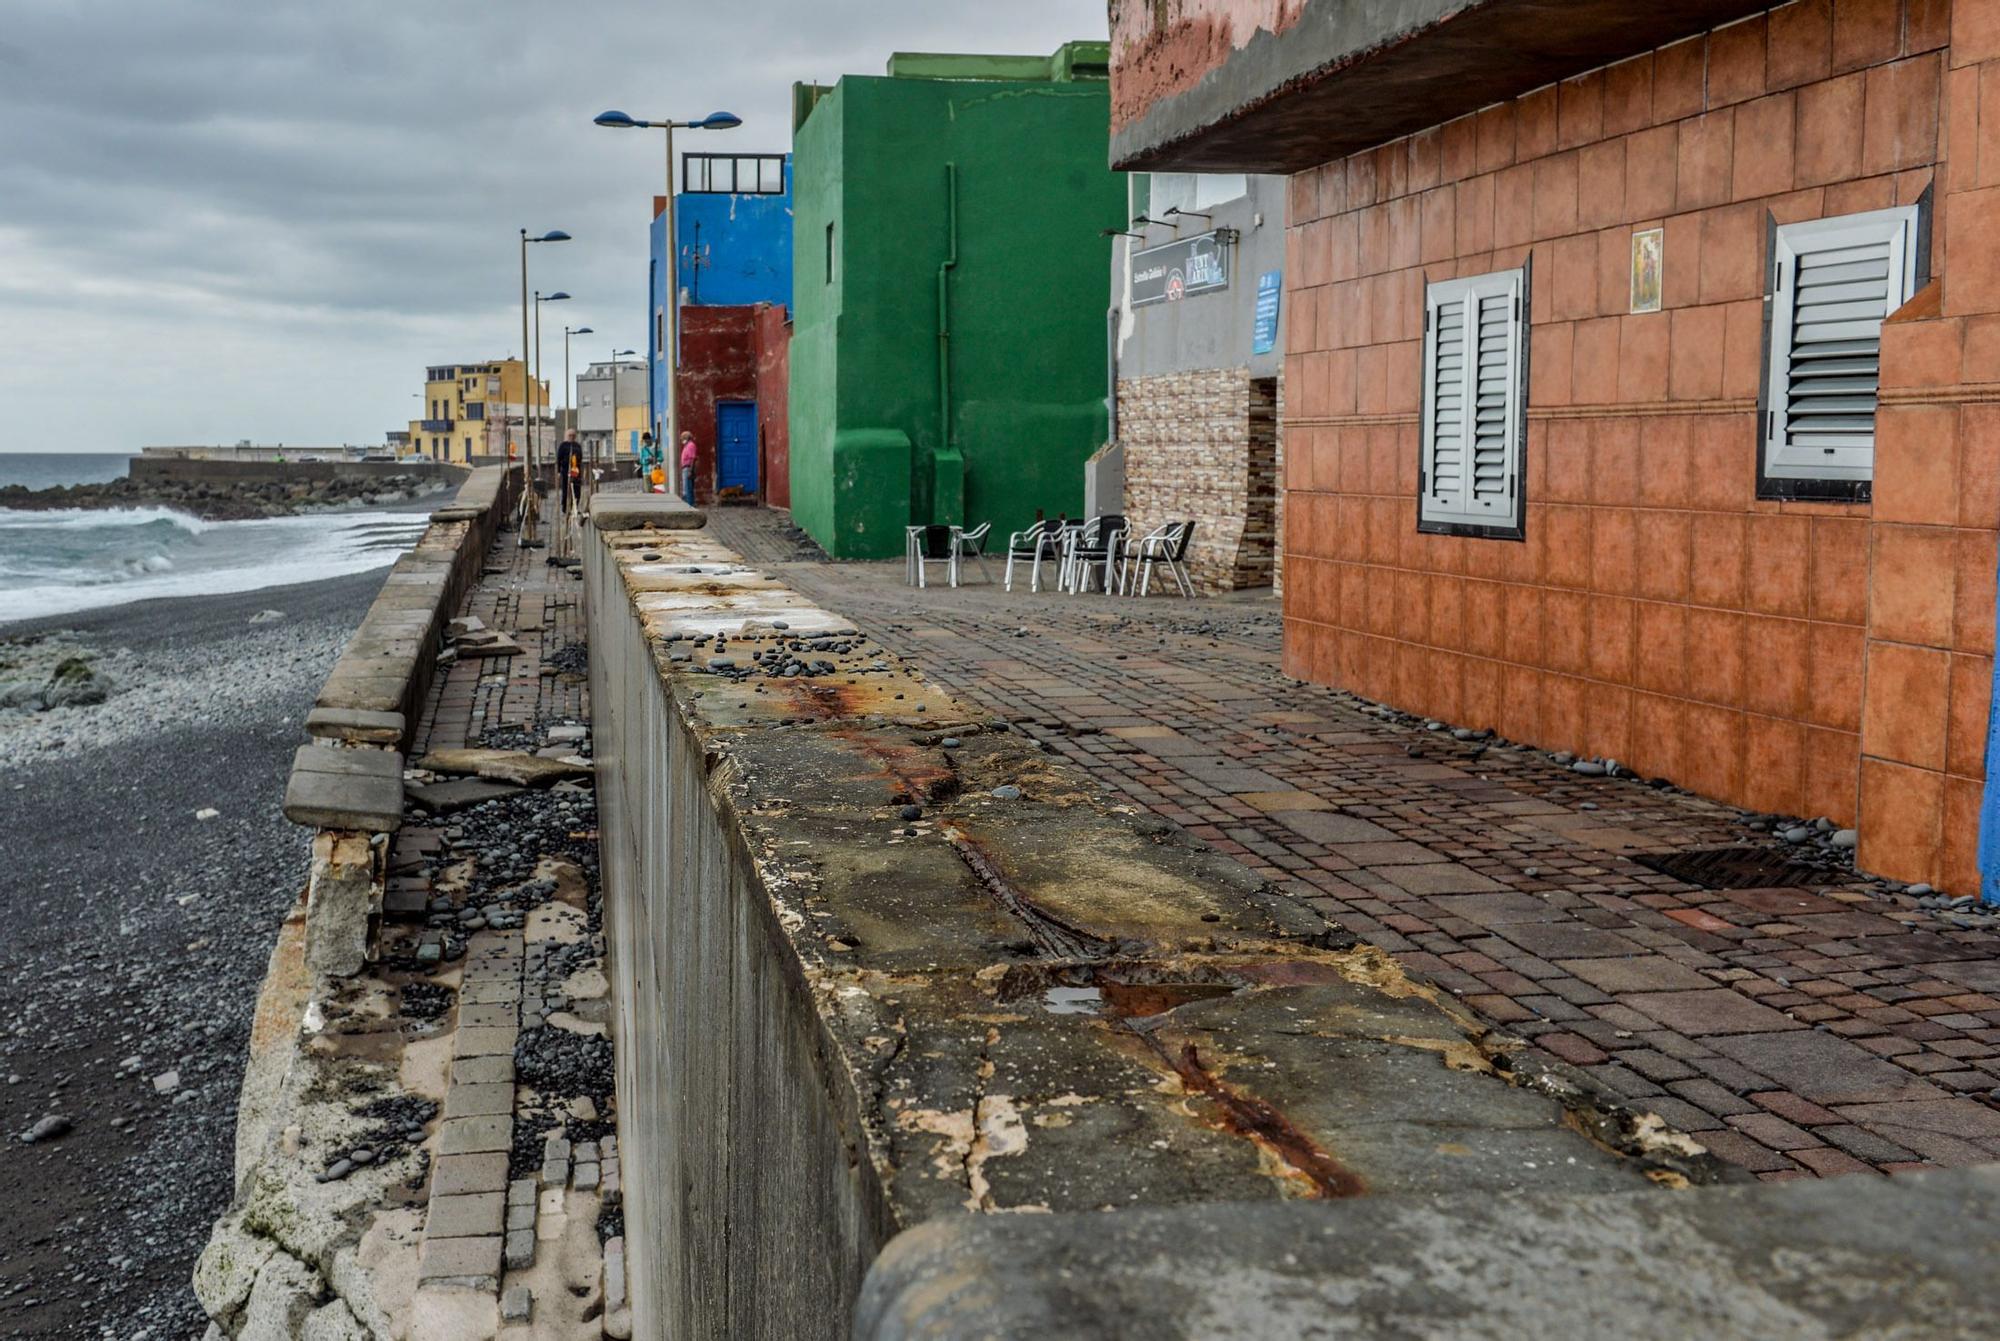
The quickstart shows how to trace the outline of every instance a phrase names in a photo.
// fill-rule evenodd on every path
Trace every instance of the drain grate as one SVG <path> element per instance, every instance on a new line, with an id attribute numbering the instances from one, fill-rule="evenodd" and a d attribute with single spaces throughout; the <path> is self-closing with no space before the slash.
<path id="1" fill-rule="evenodd" d="M 1840 872 L 1790 859 L 1780 852 L 1754 847 L 1732 847 L 1652 855 L 1633 854 L 1631 859 L 1648 868 L 1688 884 L 1709 889 L 1818 888 L 1842 883 Z"/>

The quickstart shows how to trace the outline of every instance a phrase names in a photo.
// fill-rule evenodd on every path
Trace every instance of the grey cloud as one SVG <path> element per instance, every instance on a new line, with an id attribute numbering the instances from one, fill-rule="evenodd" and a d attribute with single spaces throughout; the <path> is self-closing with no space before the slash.
<path id="1" fill-rule="evenodd" d="M 687 146 L 779 151 L 789 146 L 789 84 L 878 71 L 893 49 L 1046 51 L 1061 41 L 1104 33 L 1103 0 L 1018 0 L 999 6 L 952 0 L 756 0 L 705 6 L 642 0 L 559 6 L 510 0 L 92 0 L 9 0 L 0 63 L 0 387 L 20 413 L 0 436 L 0 450 L 62 441 L 114 450 L 168 437 L 364 440 L 408 416 L 414 380 L 424 363 L 513 351 L 518 344 L 515 229 L 565 227 L 578 241 L 537 252 L 537 284 L 577 294 L 565 316 L 625 345 L 643 339 L 645 222 L 663 174 L 656 138 L 594 129 L 589 117 L 606 107 L 686 117 L 724 106 L 744 116 L 745 128 Z M 273 396 L 260 379 L 277 367 L 306 382 L 314 368 L 341 392 Z M 147 397 L 102 396 L 103 373 L 76 356 L 103 357 L 108 337 L 119 380 L 153 389 Z"/>

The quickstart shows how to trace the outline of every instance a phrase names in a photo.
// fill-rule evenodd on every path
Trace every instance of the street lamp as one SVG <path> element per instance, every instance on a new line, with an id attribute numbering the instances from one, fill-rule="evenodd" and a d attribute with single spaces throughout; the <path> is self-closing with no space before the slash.
<path id="1" fill-rule="evenodd" d="M 611 427 L 607 437 L 610 461 L 616 462 L 618 455 L 619 409 L 618 400 L 619 378 L 619 362 L 621 358 L 635 355 L 637 350 L 619 350 L 614 348 L 610 355 L 611 369 Z"/>
<path id="2" fill-rule="evenodd" d="M 717 111 L 701 119 L 684 121 L 636 119 L 621 111 L 609 110 L 594 117 L 594 123 L 602 127 L 625 129 L 662 129 L 665 133 L 666 161 L 666 256 L 671 297 L 670 306 L 666 427 L 662 447 L 664 455 L 667 443 L 678 443 L 677 388 L 680 296 L 676 228 L 673 134 L 676 129 L 725 130 L 741 126 L 741 118 L 727 112 Z"/>
<path id="3" fill-rule="evenodd" d="M 586 326 L 571 328 L 566 326 L 564 330 L 565 370 L 565 412 L 570 420 L 572 432 L 576 431 L 576 408 L 573 402 L 572 391 L 570 355 L 570 341 L 572 336 L 579 334 L 594 333 L 593 328 Z"/>
<path id="4" fill-rule="evenodd" d="M 571 241 L 571 235 L 561 230 L 549 230 L 532 238 L 524 227 L 520 232 L 520 263 L 524 383 L 530 380 L 527 376 L 529 328 L 527 261 L 527 244 L 532 243 L 547 243 Z M 535 466 L 533 425 L 534 387 L 524 384 L 524 435 L 527 440 L 527 468 L 531 476 Z"/>
<path id="5" fill-rule="evenodd" d="M 534 295 L 535 313 L 533 341 L 533 365 L 531 375 L 539 396 L 540 384 L 539 370 L 540 350 L 539 330 L 541 307 L 546 302 L 570 300 L 571 296 L 563 290 L 546 296 L 537 291 Z M 538 423 L 530 429 L 530 451 L 531 467 L 538 458 L 534 449 L 538 436 Z"/>

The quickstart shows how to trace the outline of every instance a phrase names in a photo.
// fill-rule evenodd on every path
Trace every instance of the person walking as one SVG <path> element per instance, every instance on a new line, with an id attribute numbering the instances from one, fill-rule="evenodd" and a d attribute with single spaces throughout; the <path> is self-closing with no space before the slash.
<path id="1" fill-rule="evenodd" d="M 560 493 L 560 511 L 564 516 L 577 511 L 580 505 L 583 483 L 582 469 L 583 450 L 573 430 L 565 435 L 556 452 L 556 470 Z"/>
<path id="2" fill-rule="evenodd" d="M 697 449 L 693 433 L 689 430 L 682 430 L 681 437 L 682 445 L 679 459 L 681 496 L 691 507 L 695 501 L 694 475 L 697 456 Z"/>
<path id="3" fill-rule="evenodd" d="M 665 492 L 665 475 L 662 465 L 661 454 L 651 433 L 642 431 L 640 438 L 638 453 L 639 474 L 643 487 L 650 492 Z"/>

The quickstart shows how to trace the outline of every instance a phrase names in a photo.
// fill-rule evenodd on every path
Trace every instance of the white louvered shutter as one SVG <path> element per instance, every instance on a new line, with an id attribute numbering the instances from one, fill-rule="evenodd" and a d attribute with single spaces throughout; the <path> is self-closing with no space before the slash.
<path id="1" fill-rule="evenodd" d="M 1518 526 L 1522 451 L 1521 414 L 1525 396 L 1526 334 L 1523 306 L 1525 271 L 1514 270 L 1428 286 L 1423 376 L 1421 520 L 1426 523 L 1502 527 Z"/>
<path id="2" fill-rule="evenodd" d="M 1776 231 L 1771 302 L 1770 364 L 1765 423 L 1765 475 L 1776 478 L 1846 481 L 1872 481 L 1882 321 L 1912 296 L 1916 259 L 1917 208 L 1906 207 L 1783 226 Z"/>

